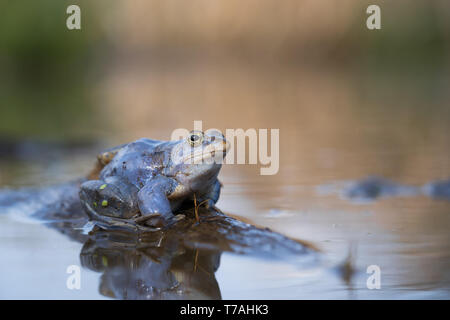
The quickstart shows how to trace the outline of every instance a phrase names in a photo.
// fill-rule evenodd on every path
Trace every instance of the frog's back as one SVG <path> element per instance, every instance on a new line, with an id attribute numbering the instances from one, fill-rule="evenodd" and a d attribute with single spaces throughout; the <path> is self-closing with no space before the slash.
<path id="1" fill-rule="evenodd" d="M 122 178 L 135 185 L 139 188 L 142 188 L 146 181 L 160 172 L 165 166 L 168 160 L 167 142 L 143 138 L 130 143 L 121 148 L 110 162 L 103 169 L 100 174 L 100 178 L 104 179 L 108 177 L 115 176 Z"/>

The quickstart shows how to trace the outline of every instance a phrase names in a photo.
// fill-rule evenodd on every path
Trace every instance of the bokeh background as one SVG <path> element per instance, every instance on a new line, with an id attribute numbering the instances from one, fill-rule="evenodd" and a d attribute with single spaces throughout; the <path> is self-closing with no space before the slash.
<path id="1" fill-rule="evenodd" d="M 0 162 L 0 184 L 13 186 L 52 183 L 87 172 L 97 149 L 91 148 L 81 162 L 74 161 L 84 145 L 108 147 L 143 137 L 168 139 L 175 128 L 192 128 L 194 120 L 202 120 L 204 128 L 280 129 L 280 170 L 276 176 L 259 176 L 259 166 L 225 166 L 221 175 L 225 187 L 219 205 L 225 210 L 244 216 L 293 236 L 306 238 L 328 246 L 346 247 L 345 240 L 357 238 L 367 250 L 362 260 L 382 254 L 377 262 L 389 269 L 387 279 L 393 288 L 442 288 L 447 299 L 450 280 L 447 275 L 450 248 L 448 202 L 435 202 L 427 198 L 386 200 L 367 206 L 355 207 L 338 198 L 317 196 L 315 187 L 332 181 L 359 179 L 369 175 L 379 175 L 402 183 L 418 185 L 450 177 L 450 2 L 446 0 L 399 0 L 395 1 L 335 0 L 248 0 L 244 1 L 176 0 L 154 1 L 143 0 L 49 1 L 4 1 L 0 3 Z M 66 27 L 66 8 L 70 3 L 81 6 L 82 30 L 69 31 Z M 381 6 L 382 29 L 373 31 L 366 29 L 366 9 L 371 3 Z M 71 167 L 62 166 L 51 157 L 39 162 L 49 149 L 35 149 L 36 143 L 53 144 L 63 151 Z"/>
<path id="2" fill-rule="evenodd" d="M 70 31 L 65 27 L 66 9 L 72 1 L 45 1 L 24 3 L 2 0 L 0 26 L 0 91 L 1 99 L 0 138 L 5 142 L 23 139 L 65 141 L 107 140 L 114 144 L 145 136 L 160 139 L 168 139 L 175 128 L 192 128 L 194 120 L 202 120 L 205 128 L 279 128 L 281 132 L 281 167 L 299 166 L 306 172 L 333 170 L 333 164 L 342 168 L 348 159 L 332 154 L 334 149 L 357 153 L 363 148 L 372 152 L 351 167 L 351 173 L 366 173 L 366 165 L 373 169 L 373 173 L 408 176 L 412 171 L 417 178 L 444 178 L 448 171 L 449 76 L 450 12 L 448 1 L 323 1 L 289 0 L 281 4 L 276 0 L 240 1 L 75 1 L 82 9 L 82 30 Z M 365 26 L 367 5 L 375 3 L 382 7 L 382 30 L 370 31 Z M 394 152 L 404 147 L 412 151 L 403 157 L 390 158 L 387 149 Z M 438 150 L 441 158 L 429 163 L 422 158 L 434 150 Z M 425 171 L 424 176 L 419 176 L 417 171 Z"/>

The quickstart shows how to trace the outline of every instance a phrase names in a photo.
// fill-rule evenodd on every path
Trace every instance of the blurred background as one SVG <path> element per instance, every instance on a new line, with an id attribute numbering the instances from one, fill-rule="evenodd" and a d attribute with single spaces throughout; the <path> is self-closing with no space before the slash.
<path id="1" fill-rule="evenodd" d="M 0 139 L 3 143 L 25 139 L 76 142 L 94 140 L 107 140 L 115 144 L 145 136 L 158 139 L 169 139 L 172 129 L 193 127 L 193 120 L 202 120 L 205 128 L 279 128 L 281 133 L 281 167 L 299 166 L 306 172 L 334 170 L 334 164 L 342 169 L 349 159 L 333 154 L 333 149 L 359 153 L 362 147 L 372 152 L 351 167 L 354 175 L 366 173 L 366 164 L 378 174 L 400 175 L 406 180 L 412 171 L 417 179 L 446 177 L 448 170 L 449 77 L 450 11 L 448 1 L 326 1 L 288 0 L 281 5 L 273 0 L 231 1 L 76 1 L 82 10 L 82 30 L 69 31 L 65 26 L 66 8 L 72 1 L 46 1 L 24 3 L 2 0 L 0 26 L 0 92 L 1 96 Z M 382 7 L 382 30 L 371 31 L 366 28 L 366 7 L 375 2 Z M 411 151 L 404 157 L 390 158 L 386 150 L 395 152 L 404 147 Z M 423 158 L 434 150 L 439 150 L 440 159 L 432 158 L 433 164 Z M 424 176 L 419 176 L 417 171 L 425 171 Z"/>
<path id="2" fill-rule="evenodd" d="M 435 202 L 427 198 L 386 200 L 367 206 L 353 206 L 334 196 L 316 196 L 315 187 L 331 181 L 359 179 L 369 175 L 379 175 L 402 183 L 418 185 L 450 177 L 450 2 L 446 0 L 401 0 L 393 1 L 337 0 L 318 1 L 308 0 L 187 1 L 175 0 L 156 1 L 140 0 L 55 1 L 47 0 L 22 2 L 5 0 L 0 3 L 0 184 L 12 186 L 53 183 L 88 172 L 98 146 L 108 147 L 143 137 L 167 140 L 175 128 L 193 128 L 193 120 L 203 120 L 203 128 L 280 129 L 280 170 L 276 176 L 259 176 L 259 166 L 225 166 L 221 175 L 225 186 L 219 207 L 294 236 L 344 248 L 349 238 L 356 238 L 368 246 L 367 258 L 381 252 L 392 258 L 386 264 L 403 268 L 391 269 L 390 282 L 395 288 L 442 288 L 447 299 L 450 280 L 444 273 L 449 269 L 449 202 Z M 81 30 L 66 29 L 66 7 L 77 3 L 81 8 Z M 368 31 L 366 9 L 371 3 L 381 6 L 381 30 Z M 57 161 L 49 144 L 55 144 L 64 156 L 66 166 Z M 425 275 L 420 271 L 425 267 L 432 273 Z M 410 254 L 418 258 L 411 266 Z M 414 246 L 425 242 L 430 246 Z M 36 149 L 36 143 L 46 146 Z M 39 162 L 48 153 L 52 155 Z"/>

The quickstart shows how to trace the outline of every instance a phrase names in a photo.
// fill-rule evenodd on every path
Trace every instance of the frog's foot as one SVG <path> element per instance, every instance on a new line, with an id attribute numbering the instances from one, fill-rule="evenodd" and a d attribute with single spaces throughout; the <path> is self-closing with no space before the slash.
<path id="1" fill-rule="evenodd" d="M 215 207 L 215 201 L 211 199 L 207 198 L 200 201 L 197 201 L 196 195 L 194 193 L 194 208 L 195 218 L 197 223 L 195 224 L 199 224 L 200 223 L 199 208 L 202 207 L 202 206 L 208 210 Z"/>
<path id="2" fill-rule="evenodd" d="M 209 210 L 209 209 L 213 209 L 215 208 L 215 204 L 218 200 L 220 195 L 220 192 L 222 185 L 219 180 L 215 180 L 217 181 L 213 184 L 211 189 L 207 193 L 202 195 L 201 197 L 197 198 L 196 194 L 194 194 L 194 207 L 196 214 L 196 218 L 197 216 L 198 208 L 202 206 Z"/>
<path id="3" fill-rule="evenodd" d="M 214 201 L 210 199 L 208 199 L 201 201 L 197 206 L 197 208 L 199 208 L 203 206 L 205 208 L 209 210 L 210 209 L 215 207 L 215 203 Z"/>
<path id="4" fill-rule="evenodd" d="M 196 222 L 196 224 L 198 224 L 200 223 L 200 219 L 199 215 L 198 210 L 201 206 L 203 206 L 208 209 L 209 209 L 211 204 L 213 204 L 213 201 L 210 199 L 205 199 L 199 202 L 198 203 L 197 199 L 195 192 L 193 195 L 194 205 L 194 210 Z"/>
<path id="5" fill-rule="evenodd" d="M 168 218 L 158 213 L 152 213 L 154 214 L 140 216 L 134 220 L 138 224 L 146 226 L 160 228 L 165 227 L 169 227 L 184 219 L 186 215 L 180 214 L 176 215 Z"/>
<path id="6" fill-rule="evenodd" d="M 161 228 L 156 228 L 143 225 L 139 224 L 133 219 L 126 219 L 113 217 L 109 216 L 101 215 L 94 210 L 89 204 L 85 203 L 83 205 L 87 214 L 95 226 L 99 227 L 106 230 L 122 230 L 132 232 L 153 232 L 161 230 Z"/>

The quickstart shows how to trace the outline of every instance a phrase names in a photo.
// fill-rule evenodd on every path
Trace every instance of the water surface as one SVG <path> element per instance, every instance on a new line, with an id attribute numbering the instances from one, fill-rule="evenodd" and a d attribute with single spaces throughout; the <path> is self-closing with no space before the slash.
<path id="1" fill-rule="evenodd" d="M 383 198 L 371 202 L 356 204 L 336 193 L 320 192 L 324 185 L 338 182 L 344 173 L 338 172 L 335 177 L 325 174 L 316 173 L 303 178 L 304 173 L 296 166 L 284 166 L 278 177 L 259 176 L 257 167 L 228 165 L 224 167 L 221 176 L 224 187 L 218 206 L 224 211 L 249 219 L 259 225 L 266 226 L 289 236 L 309 241 L 321 248 L 325 260 L 319 266 L 298 265 L 284 261 L 261 259 L 228 253 L 222 253 L 219 267 L 215 274 L 221 297 L 225 299 L 349 299 L 384 299 L 435 298 L 447 300 L 450 296 L 450 278 L 447 272 L 450 266 L 449 202 L 444 200 L 434 200 L 423 195 Z M 83 243 L 75 241 L 40 222 L 16 213 L 0 215 L 1 257 L 0 294 L 1 298 L 23 298 L 90 299 L 106 298 L 100 288 L 102 273 L 82 268 L 82 290 L 69 290 L 66 285 L 67 277 L 66 268 L 70 265 L 81 265 L 80 259 Z M 50 159 L 45 157 L 34 162 L 28 160 L 12 161 L 2 160 L 2 183 L 8 186 L 49 185 L 69 180 L 76 177 L 90 167 L 92 149 Z M 381 290 L 369 290 L 366 285 L 367 276 L 366 269 L 369 265 L 378 265 L 381 269 Z M 350 262 L 351 268 L 347 274 L 341 265 L 346 261 Z"/>

